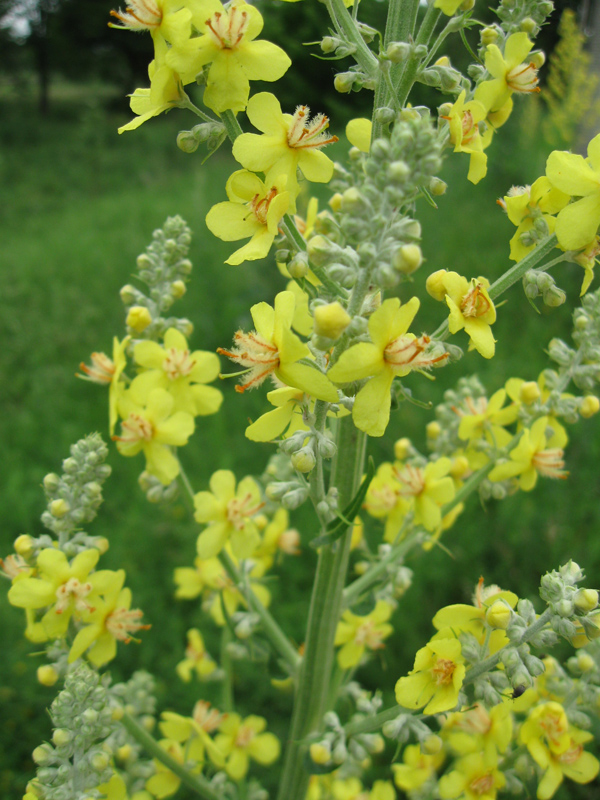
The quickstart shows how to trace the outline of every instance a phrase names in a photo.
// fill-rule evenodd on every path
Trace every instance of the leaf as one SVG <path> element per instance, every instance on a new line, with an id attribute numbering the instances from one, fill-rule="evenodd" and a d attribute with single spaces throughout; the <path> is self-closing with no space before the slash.
<path id="1" fill-rule="evenodd" d="M 322 535 L 317 537 L 310 542 L 310 546 L 314 548 L 318 548 L 325 545 L 330 545 L 342 536 L 348 528 L 353 525 L 353 520 L 359 512 L 361 508 L 369 486 L 375 474 L 375 467 L 373 458 L 369 457 L 366 474 L 355 496 L 341 513 L 327 525 L 326 532 Z"/>

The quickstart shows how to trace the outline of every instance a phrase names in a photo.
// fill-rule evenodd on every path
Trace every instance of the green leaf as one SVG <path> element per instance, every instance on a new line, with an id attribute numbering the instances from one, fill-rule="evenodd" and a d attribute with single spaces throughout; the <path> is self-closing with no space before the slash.
<path id="1" fill-rule="evenodd" d="M 332 544 L 344 534 L 348 527 L 352 526 L 354 519 L 359 512 L 361 508 L 369 486 L 375 474 L 375 467 L 373 458 L 369 457 L 366 474 L 355 496 L 341 513 L 331 522 L 327 525 L 326 532 L 322 535 L 317 537 L 310 542 L 310 547 L 317 548 Z"/>

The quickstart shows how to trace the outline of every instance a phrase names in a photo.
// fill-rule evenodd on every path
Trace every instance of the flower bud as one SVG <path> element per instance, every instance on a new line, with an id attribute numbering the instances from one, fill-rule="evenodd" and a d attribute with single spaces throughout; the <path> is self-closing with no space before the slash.
<path id="1" fill-rule="evenodd" d="M 329 742 L 323 740 L 323 742 L 311 744 L 309 750 L 311 759 L 314 763 L 323 765 L 329 763 L 331 756 L 331 752 Z"/>
<path id="2" fill-rule="evenodd" d="M 387 107 L 381 107 L 375 110 L 374 117 L 375 121 L 381 124 L 388 124 L 394 121 L 396 115 L 394 109 Z"/>
<path id="3" fill-rule="evenodd" d="M 297 508 L 305 502 L 308 496 L 308 490 L 302 486 L 286 493 L 281 499 L 281 503 L 283 507 L 289 510 L 293 510 Z"/>
<path id="4" fill-rule="evenodd" d="M 410 178 L 411 172 L 410 166 L 404 160 L 397 160 L 389 164 L 386 173 L 389 183 L 397 185 L 403 185 Z"/>
<path id="5" fill-rule="evenodd" d="M 14 542 L 14 548 L 16 553 L 21 556 L 25 558 L 29 557 L 32 553 L 33 549 L 33 540 L 31 536 L 27 534 L 21 534 Z"/>
<path id="6" fill-rule="evenodd" d="M 185 283 L 181 280 L 175 280 L 171 285 L 171 294 L 174 300 L 179 299 L 184 296 L 187 290 Z"/>
<path id="7" fill-rule="evenodd" d="M 140 333 L 146 329 L 152 322 L 152 318 L 147 307 L 143 306 L 132 306 L 129 310 L 126 319 L 126 325 L 133 329 L 135 332 Z"/>
<path id="8" fill-rule="evenodd" d="M 65 516 L 70 510 L 70 505 L 63 498 L 54 500 L 50 503 L 48 508 L 50 512 L 55 518 L 59 519 Z"/>
<path id="9" fill-rule="evenodd" d="M 566 300 L 566 294 L 563 290 L 556 286 L 553 286 L 543 292 L 543 302 L 550 307 L 557 307 L 563 304 Z"/>
<path id="10" fill-rule="evenodd" d="M 447 183 L 439 178 L 437 177 L 431 177 L 429 184 L 429 190 L 433 196 L 441 196 L 445 194 L 447 189 Z"/>
<path id="11" fill-rule="evenodd" d="M 589 418 L 596 414 L 600 409 L 600 400 L 594 395 L 587 395 L 582 399 L 578 409 L 581 416 L 585 418 Z"/>
<path id="12" fill-rule="evenodd" d="M 60 477 L 55 473 L 48 473 L 43 480 L 43 485 L 46 492 L 51 493 L 55 492 L 57 489 L 60 481 Z"/>
<path id="13" fill-rule="evenodd" d="M 120 291 L 120 297 L 124 305 L 128 305 L 132 304 L 135 300 L 139 293 L 132 285 L 127 284 L 122 287 Z M 139 267 L 139 262 L 142 257 L 141 255 L 138 259 L 138 265 Z"/>
<path id="14" fill-rule="evenodd" d="M 38 668 L 36 674 L 38 681 L 41 685 L 49 687 L 53 686 L 59 680 L 59 674 L 53 666 L 49 665 L 43 665 Z"/>
<path id="15" fill-rule="evenodd" d="M 322 52 L 328 54 L 334 52 L 339 42 L 337 38 L 335 39 L 330 36 L 325 36 L 320 43 L 320 45 Z"/>
<path id="16" fill-rule="evenodd" d="M 391 42 L 388 46 L 385 55 L 392 63 L 396 64 L 400 63 L 410 56 L 411 46 L 408 42 Z"/>
<path id="17" fill-rule="evenodd" d="M 444 301 L 446 295 L 445 278 L 447 271 L 442 269 L 430 274 L 426 281 L 426 290 L 431 297 L 440 302 Z"/>
<path id="18" fill-rule="evenodd" d="M 392 261 L 394 268 L 405 275 L 411 275 L 420 267 L 423 262 L 423 257 L 421 249 L 418 244 L 407 244 L 401 246 L 394 254 Z"/>
<path id="19" fill-rule="evenodd" d="M 545 54 L 541 51 L 537 51 L 528 55 L 528 62 L 534 65 L 535 69 L 539 70 L 543 66 L 545 62 Z"/>
<path id="20" fill-rule="evenodd" d="M 582 673 L 587 672 L 595 668 L 595 662 L 591 655 L 588 653 L 581 651 L 576 654 L 576 661 L 577 667 Z"/>
<path id="21" fill-rule="evenodd" d="M 587 613 L 593 610 L 598 606 L 599 598 L 598 591 L 591 589 L 579 589 L 575 595 L 574 600 L 575 609 Z"/>
<path id="22" fill-rule="evenodd" d="M 450 474 L 452 478 L 460 479 L 467 474 L 470 470 L 470 465 L 468 459 L 464 456 L 456 456 L 452 461 L 452 465 L 450 470 Z"/>
<path id="23" fill-rule="evenodd" d="M 37 764 L 41 766 L 45 764 L 51 763 L 53 758 L 54 750 L 51 745 L 46 743 L 39 746 L 35 748 L 32 754 L 33 761 Z"/>
<path id="24" fill-rule="evenodd" d="M 331 209 L 335 212 L 339 211 L 341 208 L 342 194 L 336 191 L 329 200 L 328 203 Z"/>
<path id="25" fill-rule="evenodd" d="M 317 335 L 325 337 L 334 340 L 338 339 L 351 322 L 351 318 L 341 304 L 337 300 L 335 302 L 315 307 L 314 312 L 314 330 Z"/>
<path id="26" fill-rule="evenodd" d="M 394 456 L 397 460 L 402 461 L 408 456 L 411 450 L 412 446 L 410 439 L 405 436 L 394 443 Z"/>
<path id="27" fill-rule="evenodd" d="M 287 265 L 288 272 L 293 279 L 300 279 L 306 277 L 309 271 L 308 258 L 308 253 L 301 251 L 294 255 Z"/>
<path id="28" fill-rule="evenodd" d="M 93 769 L 97 772 L 101 772 L 107 768 L 110 762 L 110 755 L 104 752 L 99 752 L 94 754 L 90 760 L 91 765 Z"/>
<path id="29" fill-rule="evenodd" d="M 66 729 L 62 728 L 58 728 L 54 730 L 52 737 L 52 741 L 56 747 L 62 747 L 69 743 L 72 738 L 72 732 Z"/>
<path id="30" fill-rule="evenodd" d="M 541 391 L 537 382 L 533 381 L 523 382 L 520 388 L 519 395 L 520 400 L 525 404 L 529 405 L 537 400 L 541 397 Z"/>
<path id="31" fill-rule="evenodd" d="M 338 73 L 334 79 L 334 86 L 335 90 L 341 93 L 351 93 L 356 77 L 356 73 L 350 72 L 346 72 L 344 73 Z"/>
<path id="32" fill-rule="evenodd" d="M 426 429 L 426 434 L 428 439 L 434 440 L 438 438 L 442 431 L 442 427 L 438 421 L 432 421 L 427 424 Z"/>
<path id="33" fill-rule="evenodd" d="M 481 32 L 481 45 L 486 46 L 490 44 L 494 44 L 498 39 L 498 32 L 496 28 L 490 27 L 485 27 Z"/>
<path id="34" fill-rule="evenodd" d="M 335 246 L 323 236 L 318 235 L 312 237 L 308 243 L 308 255 L 311 261 L 317 266 L 323 266 L 329 263 L 334 255 Z"/>
<path id="35" fill-rule="evenodd" d="M 316 459 L 312 447 L 306 446 L 294 453 L 291 457 L 291 463 L 296 470 L 303 473 L 307 473 L 313 470 L 316 463 Z"/>

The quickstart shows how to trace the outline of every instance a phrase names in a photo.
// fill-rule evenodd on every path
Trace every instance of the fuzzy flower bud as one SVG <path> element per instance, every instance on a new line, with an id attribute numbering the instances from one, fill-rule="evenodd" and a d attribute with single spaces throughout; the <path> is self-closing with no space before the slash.
<path id="1" fill-rule="evenodd" d="M 306 473 L 311 472 L 317 462 L 313 451 L 311 447 L 307 446 L 299 450 L 292 455 L 291 460 L 293 466 L 298 472 Z"/>
<path id="2" fill-rule="evenodd" d="M 593 416 L 600 411 L 600 400 L 594 395 L 587 395 L 582 400 L 579 407 L 579 412 L 582 417 L 589 418 Z"/>
<path id="3" fill-rule="evenodd" d="M 54 500 L 49 504 L 49 510 L 52 515 L 53 516 L 59 519 L 65 516 L 70 510 L 70 506 L 63 498 Z"/>
<path id="4" fill-rule="evenodd" d="M 444 281 L 447 271 L 445 270 L 439 270 L 429 275 L 426 281 L 426 290 L 431 297 L 438 301 L 444 301 L 446 294 L 445 281 Z"/>
<path id="5" fill-rule="evenodd" d="M 402 461 L 409 455 L 412 445 L 410 439 L 405 436 L 394 443 L 394 456 L 397 460 Z"/>
<path id="6" fill-rule="evenodd" d="M 308 258 L 307 252 L 301 251 L 294 255 L 287 265 L 288 272 L 292 278 L 296 279 L 305 278 L 309 271 Z"/>
<path id="7" fill-rule="evenodd" d="M 487 624 L 494 628 L 506 630 L 510 623 L 512 612 L 509 606 L 501 600 L 498 600 L 487 609 L 485 617 Z"/>
<path id="8" fill-rule="evenodd" d="M 595 662 L 593 658 L 587 653 L 583 651 L 579 651 L 576 656 L 576 660 L 577 668 L 583 673 L 593 670 L 595 666 Z"/>
<path id="9" fill-rule="evenodd" d="M 59 674 L 53 666 L 49 665 L 43 665 L 37 668 L 36 676 L 40 684 L 49 687 L 55 685 L 59 678 Z"/>
<path id="10" fill-rule="evenodd" d="M 498 39 L 499 34 L 496 28 L 491 27 L 487 27 L 482 30 L 480 35 L 481 37 L 481 42 L 482 46 L 487 47 L 487 45 L 496 43 Z"/>
<path id="11" fill-rule="evenodd" d="M 144 306 L 132 306 L 129 310 L 126 319 L 126 325 L 134 330 L 135 332 L 140 333 L 144 331 L 152 322 L 152 318 L 148 309 Z"/>
<path id="12" fill-rule="evenodd" d="M 426 737 L 421 743 L 421 748 L 424 753 L 428 755 L 435 755 L 441 751 L 443 744 L 441 737 L 437 735 L 433 734 Z"/>
<path id="13" fill-rule="evenodd" d="M 598 606 L 599 598 L 598 591 L 591 589 L 579 589 L 575 595 L 574 600 L 575 609 L 586 613 L 592 611 Z"/>
<path id="14" fill-rule="evenodd" d="M 338 339 L 351 322 L 351 318 L 341 304 L 337 301 L 325 305 L 317 306 L 314 310 L 314 329 L 316 334 L 333 340 Z"/>
<path id="15" fill-rule="evenodd" d="M 314 763 L 323 765 L 328 763 L 331 758 L 331 752 L 329 742 L 323 740 L 323 742 L 311 744 L 309 750 L 311 759 Z"/>
<path id="16" fill-rule="evenodd" d="M 392 262 L 395 269 L 405 275 L 411 275 L 420 267 L 423 262 L 423 257 L 421 249 L 417 244 L 407 244 L 400 247 L 394 254 Z"/>
<path id="17" fill-rule="evenodd" d="M 14 542 L 14 548 L 16 553 L 22 557 L 26 558 L 32 553 L 33 549 L 33 540 L 31 536 L 27 534 L 21 534 Z"/>
<path id="18" fill-rule="evenodd" d="M 541 398 L 541 391 L 538 382 L 532 381 L 522 383 L 519 394 L 520 400 L 525 404 L 530 404 Z"/>

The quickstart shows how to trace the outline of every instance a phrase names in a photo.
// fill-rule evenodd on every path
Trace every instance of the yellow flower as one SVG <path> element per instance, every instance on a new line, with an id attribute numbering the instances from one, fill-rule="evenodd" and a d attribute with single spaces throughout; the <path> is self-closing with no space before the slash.
<path id="1" fill-rule="evenodd" d="M 260 538 L 256 524 L 252 519 L 263 506 L 258 484 L 250 477 L 242 479 L 237 488 L 234 474 L 227 470 L 217 470 L 210 479 L 210 492 L 206 491 L 199 492 L 194 496 L 195 520 L 201 523 L 210 523 L 198 538 L 197 545 L 198 556 L 208 559 L 217 555 L 229 540 L 234 554 L 237 558 L 248 558 L 259 544 Z"/>
<path id="2" fill-rule="evenodd" d="M 363 657 L 366 649 L 371 650 L 382 649 L 384 645 L 382 640 L 388 637 L 393 631 L 393 627 L 387 622 L 393 610 L 391 605 L 380 599 L 371 613 L 365 616 L 354 615 L 349 609 L 345 611 L 337 627 L 334 645 L 342 645 L 336 657 L 341 668 L 347 670 L 357 665 Z"/>
<path id="3" fill-rule="evenodd" d="M 403 485 L 398 482 L 397 477 L 398 466 L 386 462 L 379 466 L 376 474 L 368 488 L 365 503 L 366 510 L 373 517 L 379 519 L 385 519 L 384 541 L 394 543 L 411 508 L 411 503 L 402 492 Z"/>
<path id="4" fill-rule="evenodd" d="M 414 667 L 407 677 L 400 678 L 396 684 L 396 699 L 399 705 L 413 709 L 425 707 L 424 714 L 435 714 L 451 710 L 456 706 L 466 671 L 460 641 L 455 638 L 433 640 L 417 652 Z"/>
<path id="5" fill-rule="evenodd" d="M 531 230 L 538 219 L 542 219 L 546 222 L 550 234 L 554 232 L 556 221 L 554 215 L 566 206 L 570 199 L 569 195 L 553 187 L 548 178 L 542 175 L 531 186 L 519 187 L 513 187 L 504 198 L 504 206 L 511 222 L 518 227 L 510 242 L 510 258 L 518 262 L 535 247 L 535 243 L 528 245 L 522 244 L 521 235 Z"/>
<path id="6" fill-rule="evenodd" d="M 472 753 L 477 753 L 482 755 L 486 764 L 495 765 L 498 760 L 498 753 L 504 753 L 511 742 L 513 733 L 513 723 L 510 705 L 506 703 L 501 703 L 488 710 L 477 702 L 474 706 L 463 712 L 458 712 L 448 715 L 444 724 L 442 734 L 445 741 L 454 753 L 462 756 Z"/>
<path id="7" fill-rule="evenodd" d="M 118 19 L 123 25 L 109 24 L 112 27 L 136 31 L 148 30 L 155 41 L 160 37 L 170 42 L 190 37 L 192 13 L 182 0 L 126 0 L 126 11 L 120 11 L 111 10 L 110 15 Z"/>
<path id="8" fill-rule="evenodd" d="M 448 16 L 452 16 L 460 9 L 463 4 L 465 4 L 465 7 L 470 7 L 468 1 L 466 4 L 464 0 L 435 0 L 434 5 L 435 8 L 439 8 L 444 14 Z"/>
<path id="9" fill-rule="evenodd" d="M 201 772 L 204 759 L 204 742 L 196 736 L 189 745 L 186 741 L 185 746 L 172 739 L 161 739 L 158 743 L 162 749 L 166 751 L 168 755 L 183 766 L 193 775 Z M 181 779 L 160 761 L 155 758 L 154 763 L 157 772 L 146 781 L 145 788 L 158 800 L 167 797 L 177 792 L 181 784 Z"/>
<path id="10" fill-rule="evenodd" d="M 298 106 L 293 116 L 282 112 L 280 104 L 274 95 L 264 92 L 250 98 L 246 112 L 253 126 L 262 131 L 262 135 L 245 133 L 237 137 L 233 145 L 233 155 L 242 166 L 253 172 L 266 172 L 266 184 L 272 185 L 282 174 L 287 176 L 286 187 L 290 194 L 290 210 L 295 212 L 295 199 L 298 193 L 297 172 L 298 167 L 308 181 L 327 183 L 333 175 L 333 162 L 319 149 L 337 140 L 337 137 L 327 135 L 328 118 L 321 113 L 310 120 L 310 109 L 305 106 Z"/>
<path id="11" fill-rule="evenodd" d="M 181 75 L 184 85 L 193 82 L 204 66 L 210 64 L 203 100 L 208 107 L 220 115 L 228 109 L 236 113 L 245 110 L 248 100 L 251 80 L 275 81 L 282 77 L 291 64 L 291 60 L 281 48 L 266 40 L 254 41 L 263 28 L 263 19 L 257 8 L 243 0 L 237 0 L 228 7 L 224 7 L 219 0 L 203 0 L 203 9 L 206 15 L 201 28 L 202 35 L 182 41 L 175 41 L 166 58 L 167 63 Z"/>
<path id="12" fill-rule="evenodd" d="M 183 681 L 189 682 L 193 671 L 196 673 L 197 677 L 201 679 L 214 672 L 217 666 L 206 650 L 201 632 L 196 629 L 190 629 L 187 633 L 187 638 L 188 642 L 185 652 L 185 658 L 176 665 L 176 672 Z"/>
<path id="13" fill-rule="evenodd" d="M 494 481 L 502 481 L 514 477 L 518 477 L 519 486 L 524 491 L 531 491 L 536 485 L 538 474 L 548 477 L 564 479 L 568 476 L 568 472 L 564 471 L 563 449 L 567 442 L 567 437 L 564 429 L 554 430 L 549 438 L 546 433 L 549 427 L 547 417 L 542 417 L 534 422 L 530 429 L 525 429 L 518 444 L 509 454 L 510 460 L 495 466 L 489 474 L 489 480 Z"/>
<path id="14" fill-rule="evenodd" d="M 120 393 L 124 385 L 120 378 L 126 366 L 126 358 L 125 351 L 131 337 L 127 335 L 120 343 L 116 336 L 113 340 L 113 348 L 112 359 L 102 353 L 95 352 L 91 354 L 92 367 L 88 366 L 82 362 L 79 367 L 85 375 L 76 374 L 82 379 L 101 384 L 109 384 L 109 428 L 111 437 L 118 418 L 117 406 Z"/>
<path id="15" fill-rule="evenodd" d="M 129 457 L 143 451 L 146 458 L 146 469 L 166 486 L 178 476 L 180 470 L 179 463 L 171 448 L 185 445 L 194 430 L 194 420 L 191 414 L 181 411 L 174 411 L 175 401 L 170 393 L 160 388 L 153 389 L 145 398 L 137 387 L 124 392 L 119 399 L 118 406 L 122 419 L 121 428 L 121 436 L 113 436 L 120 454 Z"/>
<path id="16" fill-rule="evenodd" d="M 569 749 L 571 742 L 569 722 L 565 710 L 561 704 L 555 701 L 539 704 L 530 712 L 526 720 L 521 727 L 519 735 L 520 741 L 526 745 L 535 762 L 540 763 L 546 760 L 545 750 L 549 749 L 556 754 L 564 753 Z"/>
<path id="17" fill-rule="evenodd" d="M 427 350 L 430 340 L 427 336 L 418 337 L 407 332 L 419 308 L 419 300 L 415 297 L 402 307 L 398 298 L 387 299 L 371 316 L 368 325 L 371 342 L 362 342 L 352 346 L 344 352 L 328 373 L 329 378 L 336 383 L 345 384 L 367 378 L 367 382 L 357 393 L 352 412 L 354 422 L 358 428 L 371 436 L 382 436 L 389 421 L 391 402 L 391 389 L 394 378 L 404 376 L 414 369 L 425 369 L 446 358 L 446 354 L 439 356 L 429 356 Z"/>
<path id="18" fill-rule="evenodd" d="M 583 744 L 594 738 L 592 733 L 572 727 L 569 730 L 569 744 L 566 750 L 558 753 L 547 747 L 538 751 L 536 761 L 545 772 L 538 786 L 537 795 L 538 800 L 549 800 L 555 793 L 565 777 L 581 784 L 589 783 L 598 775 L 600 764 L 595 756 L 583 749 Z"/>
<path id="19" fill-rule="evenodd" d="M 68 663 L 73 662 L 91 648 L 85 655 L 94 666 L 99 667 L 107 663 L 115 657 L 117 648 L 117 641 L 122 641 L 127 645 L 132 639 L 134 634 L 141 630 L 149 629 L 150 625 L 145 625 L 140 622 L 143 612 L 138 609 L 130 609 L 132 597 L 131 592 L 128 588 L 122 588 L 125 578 L 124 570 L 113 571 L 104 570 L 95 573 L 95 588 L 104 596 L 95 600 L 95 608 L 82 615 L 84 625 L 76 635 L 69 653 Z"/>
<path id="20" fill-rule="evenodd" d="M 132 110 L 136 115 L 133 120 L 118 129 L 118 133 L 135 129 L 149 119 L 172 108 L 185 106 L 188 99 L 183 89 L 179 75 L 163 61 L 167 50 L 166 43 L 155 42 L 156 48 L 155 58 L 150 64 L 148 69 L 150 80 L 150 88 L 139 88 L 131 95 L 130 106 Z"/>
<path id="21" fill-rule="evenodd" d="M 523 63 L 533 46 L 526 33 L 518 32 L 510 36 L 505 42 L 504 56 L 496 44 L 488 44 L 485 59 L 485 65 L 493 80 L 485 81 L 478 86 L 475 92 L 475 100 L 479 102 L 490 112 L 498 111 L 506 104 L 513 92 L 522 93 L 539 92 L 537 70 L 533 63 Z"/>
<path id="22" fill-rule="evenodd" d="M 484 177 L 487 171 L 487 157 L 483 151 L 485 146 L 489 144 L 491 140 L 485 142 L 480 133 L 478 123 L 486 118 L 486 110 L 483 105 L 475 100 L 465 103 L 466 91 L 463 90 L 449 111 L 443 118 L 449 121 L 450 141 L 454 146 L 454 152 L 465 152 L 470 154 L 470 162 L 468 180 L 476 184 Z"/>
<path id="23" fill-rule="evenodd" d="M 449 330 L 453 334 L 464 328 L 470 339 L 470 349 L 476 349 L 484 358 L 492 358 L 495 351 L 495 341 L 490 327 L 496 320 L 496 310 L 487 290 L 490 284 L 486 278 L 481 277 L 469 280 L 455 272 L 440 270 L 429 276 L 426 285 L 427 291 L 437 300 L 445 299 L 450 310 L 449 321 Z"/>
<path id="24" fill-rule="evenodd" d="M 429 531 L 435 531 L 442 523 L 441 507 L 452 500 L 455 494 L 454 482 L 448 475 L 452 465 L 451 459 L 442 457 L 427 464 L 425 468 L 407 465 L 400 469 L 395 468 L 395 476 L 400 485 L 400 493 L 404 498 L 413 498 L 414 521 L 415 525 L 422 525 Z"/>
<path id="25" fill-rule="evenodd" d="M 506 446 L 512 438 L 511 434 L 505 430 L 504 426 L 511 424 L 517 420 L 518 414 L 518 406 L 513 404 L 503 408 L 507 393 L 503 388 L 494 393 L 489 400 L 483 396 L 476 399 L 469 397 L 465 399 L 465 405 L 470 413 L 466 414 L 459 407 L 458 412 L 461 417 L 458 433 L 459 438 L 470 443 L 483 438 L 495 448 L 501 448 Z"/>
<path id="26" fill-rule="evenodd" d="M 548 158 L 546 166 L 546 174 L 553 187 L 571 196 L 580 197 L 576 201 L 564 207 L 558 214 L 555 231 L 560 245 L 567 250 L 576 250 L 587 247 L 595 242 L 595 237 L 600 221 L 600 134 L 591 140 L 588 146 L 588 158 L 584 160 L 583 156 L 563 151 L 553 151 Z"/>
<path id="27" fill-rule="evenodd" d="M 288 291 L 277 294 L 273 308 L 264 302 L 255 305 L 250 309 L 256 330 L 248 334 L 239 331 L 235 334 L 233 351 L 228 351 L 218 347 L 217 351 L 243 366 L 248 368 L 246 372 L 247 381 L 235 389 L 240 392 L 259 386 L 268 376 L 272 376 L 288 386 L 301 390 L 315 398 L 331 402 L 337 402 L 338 398 L 337 392 L 326 376 L 315 366 L 300 361 L 311 357 L 309 348 L 291 331 L 295 308 L 295 296 Z"/>
<path id="28" fill-rule="evenodd" d="M 290 193 L 284 190 L 285 176 L 280 176 L 273 186 L 266 185 L 254 174 L 246 170 L 238 170 L 231 175 L 227 182 L 226 189 L 229 201 L 219 203 L 212 207 L 206 217 L 206 225 L 214 235 L 226 241 L 231 241 L 251 237 L 250 242 L 234 252 L 224 263 L 236 266 L 246 260 L 254 260 L 266 257 L 277 234 L 278 225 L 288 208 L 290 201 Z"/>
<path id="29" fill-rule="evenodd" d="M 218 389 L 204 385 L 216 379 L 219 373 L 219 360 L 216 354 L 204 351 L 195 351 L 190 353 L 186 339 L 176 328 L 169 328 L 164 335 L 164 346 L 149 340 L 138 342 L 134 349 L 135 362 L 146 369 L 134 379 L 130 387 L 131 391 L 140 396 L 148 396 L 152 390 L 158 388 L 166 390 L 173 396 L 175 403 L 174 408 L 178 411 L 183 411 L 193 416 L 215 414 L 221 405 L 223 397 Z"/>
<path id="30" fill-rule="evenodd" d="M 70 619 L 74 615 L 78 618 L 91 607 L 92 593 L 96 592 L 101 573 L 90 574 L 97 562 L 100 554 L 96 549 L 85 550 L 76 555 L 70 563 L 63 551 L 53 548 L 46 548 L 40 552 L 37 558 L 37 572 L 40 577 L 34 577 L 21 573 L 16 576 L 8 593 L 8 600 L 12 605 L 31 611 L 48 608 L 35 629 L 47 639 L 62 637 L 66 634 Z M 36 641 L 42 640 L 36 636 Z"/>
<path id="31" fill-rule="evenodd" d="M 431 779 L 436 777 L 437 770 L 443 763 L 445 757 L 443 750 L 433 755 L 426 754 L 422 752 L 420 745 L 415 744 L 406 746 L 402 756 L 404 764 L 392 763 L 392 769 L 396 786 L 406 792 L 411 792 L 418 789 Z"/>
<path id="32" fill-rule="evenodd" d="M 225 571 L 218 558 L 202 559 L 198 555 L 194 561 L 195 567 L 184 567 L 176 568 L 174 572 L 174 579 L 177 586 L 175 596 L 179 599 L 194 599 L 207 590 L 209 592 L 221 587 Z"/>
<path id="33" fill-rule="evenodd" d="M 456 798 L 464 798 L 464 800 L 495 800 L 498 789 L 502 789 L 507 784 L 503 773 L 498 770 L 494 764 L 487 764 L 482 754 L 478 753 L 473 753 L 457 760 L 454 765 L 455 769 L 441 777 L 439 783 L 439 795 L 442 800 L 452 800 Z"/>
<path id="34" fill-rule="evenodd" d="M 216 747 L 225 757 L 225 763 L 224 768 L 229 777 L 237 781 L 242 779 L 248 771 L 250 758 L 265 766 L 272 764 L 280 755 L 280 744 L 275 734 L 264 732 L 266 725 L 266 719 L 253 715 L 243 719 L 236 713 L 228 713 L 218 728 L 220 732 L 216 737 L 215 742 Z M 213 759 L 212 753 L 208 753 Z"/>
<path id="35" fill-rule="evenodd" d="M 372 120 L 365 118 L 356 118 L 349 121 L 346 127 L 346 135 L 351 144 L 359 149 L 361 152 L 368 153 L 370 149 L 371 136 L 372 132 Z"/>

